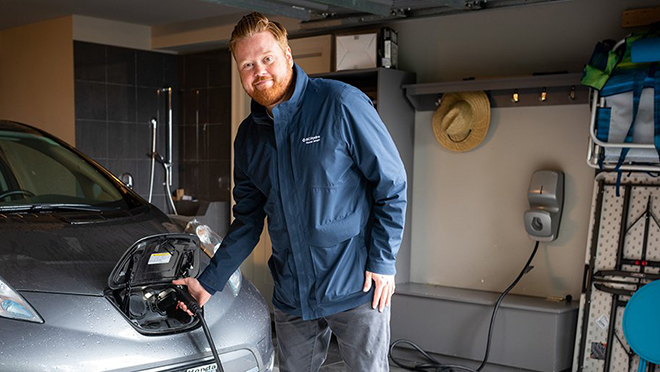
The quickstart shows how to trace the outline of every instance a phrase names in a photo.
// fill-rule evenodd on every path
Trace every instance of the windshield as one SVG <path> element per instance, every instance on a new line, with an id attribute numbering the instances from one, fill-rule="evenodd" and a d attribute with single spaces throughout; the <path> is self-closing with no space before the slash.
<path id="1" fill-rule="evenodd" d="M 90 206 L 100 209 L 127 209 L 131 200 L 127 200 L 121 190 L 99 170 L 75 153 L 51 139 L 34 132 L 30 133 L 0 129 L 0 210 L 14 210 L 39 206 L 79 208 Z"/>

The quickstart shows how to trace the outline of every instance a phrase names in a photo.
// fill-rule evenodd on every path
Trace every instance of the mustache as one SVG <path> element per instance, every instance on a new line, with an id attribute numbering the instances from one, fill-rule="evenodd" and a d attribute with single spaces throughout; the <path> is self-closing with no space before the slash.
<path id="1" fill-rule="evenodd" d="M 263 76 L 259 76 L 253 83 L 253 85 L 255 85 L 260 82 L 263 81 L 272 80 L 272 78 L 271 77 Z"/>

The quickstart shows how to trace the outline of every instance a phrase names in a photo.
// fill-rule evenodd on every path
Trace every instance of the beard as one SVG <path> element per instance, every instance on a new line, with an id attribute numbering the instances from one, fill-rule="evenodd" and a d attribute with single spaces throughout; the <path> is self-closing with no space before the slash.
<path id="1" fill-rule="evenodd" d="M 282 79 L 273 78 L 273 86 L 267 89 L 260 90 L 253 85 L 253 89 L 249 96 L 262 106 L 267 107 L 277 104 L 285 98 L 292 82 L 293 69 L 288 69 L 286 76 Z M 264 77 L 258 79 L 255 84 L 261 81 L 270 79 L 265 77 Z"/>

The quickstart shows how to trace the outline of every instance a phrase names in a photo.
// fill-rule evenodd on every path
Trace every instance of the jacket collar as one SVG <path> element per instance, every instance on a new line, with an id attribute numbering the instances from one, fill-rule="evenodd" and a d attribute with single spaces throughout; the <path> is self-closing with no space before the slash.
<path id="1" fill-rule="evenodd" d="M 293 70 L 294 90 L 292 96 L 286 101 L 279 104 L 274 107 L 273 112 L 274 117 L 278 117 L 278 111 L 282 110 L 293 111 L 297 110 L 302 104 L 304 92 L 306 90 L 309 79 L 308 75 L 304 71 L 304 70 L 294 63 Z M 269 116 L 266 108 L 253 100 L 251 102 L 251 113 L 254 121 L 258 124 L 262 124 L 273 125 L 273 120 Z"/>

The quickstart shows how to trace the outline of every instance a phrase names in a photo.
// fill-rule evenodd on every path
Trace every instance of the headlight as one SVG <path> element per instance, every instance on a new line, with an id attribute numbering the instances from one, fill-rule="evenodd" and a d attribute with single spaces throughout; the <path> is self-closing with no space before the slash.
<path id="1" fill-rule="evenodd" d="M 38 323 L 44 323 L 44 321 L 29 303 L 5 281 L 0 276 L 0 317 L 28 321 Z"/>
<path id="2" fill-rule="evenodd" d="M 235 297 L 239 294 L 242 284 L 242 275 L 240 271 L 240 269 L 237 269 L 231 276 L 228 281 L 228 283 Z"/>
<path id="3" fill-rule="evenodd" d="M 212 257 L 220 246 L 222 242 L 222 238 L 208 226 L 203 224 L 194 218 L 193 220 L 188 223 L 185 229 L 185 232 L 197 235 L 200 240 L 202 248 L 209 257 Z M 238 295 L 241 289 L 242 283 L 242 275 L 239 268 L 230 276 L 228 283 L 232 291 L 234 296 Z"/>
<path id="4" fill-rule="evenodd" d="M 193 220 L 186 225 L 185 232 L 197 235 L 201 242 L 202 248 L 209 257 L 212 257 L 220 246 L 222 242 L 222 238 L 209 227 L 203 224 L 194 218 Z"/>

